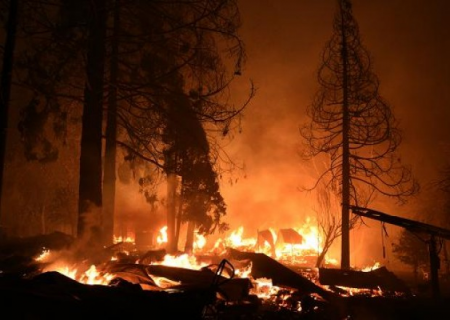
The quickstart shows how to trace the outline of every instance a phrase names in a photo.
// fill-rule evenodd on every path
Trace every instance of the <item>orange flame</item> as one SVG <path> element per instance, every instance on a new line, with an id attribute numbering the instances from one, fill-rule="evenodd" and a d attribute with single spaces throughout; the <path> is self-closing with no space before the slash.
<path id="1" fill-rule="evenodd" d="M 157 243 L 160 245 L 164 244 L 162 243 L 167 243 L 168 239 L 167 232 L 167 226 L 163 226 L 159 231 L 160 233 L 157 238 Z"/>

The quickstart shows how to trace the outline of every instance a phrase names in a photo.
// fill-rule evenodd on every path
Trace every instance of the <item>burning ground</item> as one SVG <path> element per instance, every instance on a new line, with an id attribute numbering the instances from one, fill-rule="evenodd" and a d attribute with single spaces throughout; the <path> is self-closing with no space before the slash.
<path id="1" fill-rule="evenodd" d="M 3 312 L 9 314 L 9 319 L 73 319 L 85 316 L 107 318 L 136 318 L 144 315 L 151 318 L 216 319 L 398 319 L 404 317 L 410 319 L 438 318 L 443 314 L 449 315 L 446 296 L 436 300 L 415 292 L 403 281 L 384 267 L 376 266 L 362 270 L 340 271 L 330 260 L 321 268 L 315 268 L 307 257 L 315 253 L 306 245 L 307 241 L 298 231 L 278 232 L 273 244 L 257 239 L 239 239 L 239 229 L 227 238 L 218 240 L 208 248 L 206 240 L 198 239 L 194 252 L 169 255 L 164 249 L 163 229 L 158 237 L 159 242 L 147 248 L 137 245 L 133 239 L 118 239 L 114 245 L 106 248 L 87 247 L 71 237 L 61 233 L 4 241 L 0 253 L 0 292 Z"/>

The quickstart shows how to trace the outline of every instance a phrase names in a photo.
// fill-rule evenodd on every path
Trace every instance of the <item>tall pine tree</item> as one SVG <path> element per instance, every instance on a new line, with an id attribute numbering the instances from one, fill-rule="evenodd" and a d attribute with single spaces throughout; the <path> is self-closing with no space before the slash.
<path id="1" fill-rule="evenodd" d="M 401 164 L 396 150 L 401 143 L 401 134 L 390 105 L 379 95 L 379 82 L 372 70 L 372 65 L 369 53 L 362 44 L 357 23 L 353 16 L 351 2 L 347 0 L 339 0 L 333 24 L 333 35 L 326 45 L 322 57 L 322 63 L 318 72 L 319 89 L 307 112 L 311 122 L 302 127 L 301 133 L 306 145 L 303 155 L 307 160 L 325 153 L 329 159 L 331 165 L 322 173 L 314 187 L 324 180 L 327 189 L 341 195 L 342 213 L 342 231 L 341 268 L 346 269 L 350 268 L 350 206 L 368 202 L 371 195 L 378 193 L 403 201 L 418 191 L 418 185 L 412 175 L 410 169 Z"/>

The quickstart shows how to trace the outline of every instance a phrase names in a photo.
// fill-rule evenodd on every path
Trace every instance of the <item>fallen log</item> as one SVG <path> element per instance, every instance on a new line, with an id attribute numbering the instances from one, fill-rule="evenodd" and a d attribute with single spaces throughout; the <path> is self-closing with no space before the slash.
<path id="1" fill-rule="evenodd" d="M 251 281 L 246 278 L 228 278 L 216 273 L 206 267 L 200 270 L 195 270 L 159 265 L 151 265 L 146 267 L 148 273 L 152 276 L 163 277 L 171 280 L 180 282 L 180 285 L 171 286 L 172 289 L 183 290 L 190 287 L 208 288 L 221 294 L 221 295 L 225 300 L 236 301 L 241 300 L 247 297 L 252 286 Z"/>
<path id="2" fill-rule="evenodd" d="M 163 265 L 148 265 L 144 267 L 150 276 L 162 277 L 185 284 L 211 285 L 216 275 L 215 273 L 208 269 L 195 270 L 178 267 L 167 266 Z M 222 281 L 226 280 L 226 278 L 219 276 Z"/>
<path id="3" fill-rule="evenodd" d="M 228 248 L 228 254 L 233 258 L 239 260 L 248 259 L 252 261 L 252 269 L 251 274 L 254 279 L 261 278 L 271 278 L 273 285 L 293 288 L 304 294 L 316 293 L 324 299 L 328 300 L 333 298 L 336 296 L 331 292 L 326 290 L 307 279 L 296 272 L 264 254 L 251 252 L 243 252 L 230 248 Z"/>
<path id="4" fill-rule="evenodd" d="M 319 268 L 319 280 L 322 285 L 340 286 L 361 289 L 380 289 L 384 291 L 395 291 L 410 294 L 411 292 L 409 287 L 401 280 L 395 276 L 392 272 L 388 271 L 385 267 L 382 267 L 374 270 L 365 272 L 366 271 L 347 270 L 323 268 Z"/>
<path id="5" fill-rule="evenodd" d="M 197 270 L 161 265 L 124 264 L 118 263 L 110 263 L 102 271 L 116 275 L 119 277 L 140 285 L 145 289 L 152 289 L 152 286 L 157 286 L 157 278 L 165 278 L 172 282 L 176 282 L 179 284 L 173 283 L 166 287 L 160 289 L 169 289 L 175 291 L 189 291 L 193 289 L 199 289 L 210 290 L 220 294 L 223 299 L 231 301 L 237 301 L 248 297 L 252 285 L 250 280 L 246 278 L 234 278 L 234 274 L 230 277 L 225 277 L 220 274 L 224 269 L 207 268 L 207 267 Z"/>

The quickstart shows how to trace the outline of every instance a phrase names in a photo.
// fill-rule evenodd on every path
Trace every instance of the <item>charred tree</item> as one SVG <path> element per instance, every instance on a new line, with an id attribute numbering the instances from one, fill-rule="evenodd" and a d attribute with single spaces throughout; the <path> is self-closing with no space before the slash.
<path id="1" fill-rule="evenodd" d="M 124 45 L 128 54 L 126 61 L 122 61 L 122 66 L 126 66 L 128 76 L 123 77 L 121 93 L 126 99 L 126 108 L 122 108 L 118 111 L 123 132 L 119 143 L 129 154 L 126 158 L 131 161 L 140 158 L 150 162 L 162 172 L 167 179 L 167 197 L 168 251 L 176 250 L 179 223 L 190 221 L 186 211 L 186 189 L 188 181 L 184 168 L 199 161 L 199 149 L 203 148 L 201 163 L 209 163 L 210 173 L 216 178 L 214 172 L 218 167 L 219 162 L 211 155 L 218 151 L 219 143 L 210 148 L 210 141 L 218 137 L 227 136 L 234 129 L 233 125 L 240 116 L 248 101 L 237 108 L 227 103 L 227 97 L 229 85 L 236 75 L 240 73 L 240 66 L 244 59 L 243 43 L 236 33 L 239 25 L 236 1 L 220 0 L 179 3 L 175 6 L 170 3 L 159 3 L 143 2 L 138 6 L 129 8 L 128 14 L 133 13 L 136 22 L 128 31 L 128 41 Z M 236 69 L 230 72 L 225 66 L 220 48 L 227 48 L 236 65 Z M 146 36 L 144 44 L 139 31 L 141 27 L 153 31 Z M 203 136 L 203 140 L 197 139 L 196 132 L 201 128 Z M 177 209 L 181 204 L 183 200 L 182 210 Z M 180 192 L 184 196 L 180 200 Z M 147 17 L 152 14 L 152 20 Z"/>
<path id="2" fill-rule="evenodd" d="M 38 167 L 45 178 L 31 184 L 27 180 L 30 190 L 34 189 L 43 190 L 42 185 L 46 185 L 45 192 L 34 191 L 38 195 L 39 204 L 35 201 L 18 206 L 22 213 L 26 211 L 21 208 L 26 205 L 30 208 L 30 213 L 19 215 L 10 220 L 9 224 L 15 224 L 15 221 L 26 221 L 25 225 L 31 225 L 30 220 L 36 211 L 42 212 L 42 207 L 47 209 L 42 221 L 50 229 L 62 229 L 71 234 L 76 235 L 78 188 L 78 174 L 79 155 L 77 151 L 79 147 L 78 141 L 70 138 L 78 136 L 83 97 L 83 84 L 85 80 L 84 65 L 86 50 L 86 33 L 87 2 L 73 1 L 54 2 L 32 1 L 22 1 L 20 9 L 21 20 L 19 26 L 22 41 L 16 58 L 15 67 L 16 82 L 21 94 L 16 105 L 20 112 L 20 117 L 18 125 L 25 158 L 30 164 L 26 167 L 32 169 L 35 161 L 43 165 Z M 17 176 L 18 186 L 21 193 L 26 194 L 19 185 L 25 183 Z M 65 180 L 57 177 L 61 171 L 65 174 Z"/>
<path id="3" fill-rule="evenodd" d="M 118 78 L 108 99 L 116 95 L 116 144 L 125 150 L 124 159 L 132 161 L 139 158 L 155 166 L 155 174 L 171 171 L 171 159 L 164 156 L 166 146 L 162 132 L 166 129 L 170 102 L 174 95 L 181 95 L 188 100 L 198 121 L 207 128 L 208 140 L 229 135 L 254 92 L 252 86 L 248 100 L 239 106 L 228 104 L 229 85 L 239 73 L 245 57 L 243 44 L 237 33 L 239 25 L 239 15 L 236 0 L 217 0 L 192 2 L 168 2 L 134 1 L 120 2 L 121 22 L 120 26 L 121 42 L 117 49 Z M 103 218 L 104 229 L 111 231 L 109 210 L 106 203 L 110 186 L 110 162 L 105 159 L 103 191 L 96 183 L 101 175 L 101 163 L 97 158 L 102 145 L 97 141 L 102 115 L 87 108 L 100 100 L 99 92 L 95 88 L 100 82 L 102 71 L 108 71 L 113 85 L 114 66 L 112 49 L 115 44 L 111 43 L 111 61 L 104 67 L 101 63 L 91 63 L 104 55 L 104 32 L 101 27 L 86 33 L 91 26 L 91 15 L 86 14 L 96 2 L 70 0 L 64 2 L 48 11 L 46 5 L 34 5 L 42 14 L 31 20 L 33 27 L 26 29 L 46 36 L 37 38 L 32 47 L 23 58 L 23 70 L 29 70 L 22 84 L 36 94 L 29 106 L 25 121 L 34 117 L 36 109 L 46 110 L 39 118 L 45 126 L 52 125 L 42 119 L 61 106 L 84 106 L 83 119 L 82 148 L 80 160 L 79 234 L 85 228 L 81 218 L 89 203 L 96 207 L 100 205 L 106 208 L 103 217 L 97 212 L 97 219 Z M 30 138 L 28 158 L 41 161 L 56 160 L 58 153 L 43 135 L 34 135 L 32 130 L 23 130 Z M 44 156 L 34 153 L 33 143 L 39 143 L 46 152 Z M 111 123 L 108 118 L 105 136 L 111 142 Z M 210 153 L 219 153 L 219 143 L 214 143 Z M 228 70 L 229 61 L 223 62 L 230 56 L 236 67 Z M 76 84 L 84 83 L 86 74 L 89 78 L 85 90 Z M 219 161 L 212 161 L 214 171 L 219 167 Z M 85 60 L 87 40 L 89 44 L 89 52 Z M 110 154 L 110 145 L 107 141 L 106 153 Z M 95 16 L 102 20 L 105 12 Z M 91 39 L 95 36 L 101 37 L 94 43 Z M 34 25 L 47 29 L 37 30 Z M 107 117 L 114 115 L 112 110 Z M 31 136 L 39 137 L 38 141 Z"/>
<path id="4" fill-rule="evenodd" d="M 168 253 L 173 254 L 178 250 L 178 244 L 176 236 L 176 224 L 177 202 L 178 177 L 175 170 L 171 166 L 167 171 L 167 220 L 166 218 L 167 226 L 167 234 L 168 240 L 166 249 Z M 168 161 L 169 165 L 173 160 L 169 158 L 166 159 L 170 160 Z"/>
<path id="5" fill-rule="evenodd" d="M 312 121 L 301 128 L 301 135 L 307 145 L 302 156 L 307 160 L 323 154 L 330 158 L 330 165 L 320 176 L 312 189 L 316 188 L 320 181 L 326 181 L 326 187 L 337 191 L 341 198 L 342 241 L 341 254 L 341 268 L 350 269 L 350 205 L 369 201 L 362 198 L 366 195 L 379 194 L 392 197 L 401 202 L 418 191 L 418 185 L 408 167 L 402 165 L 397 154 L 397 149 L 401 142 L 401 133 L 391 107 L 379 94 L 379 82 L 372 70 L 372 65 L 369 53 L 361 42 L 357 23 L 353 16 L 351 2 L 347 0 L 338 0 L 338 7 L 333 24 L 333 35 L 325 47 L 322 57 L 322 63 L 318 71 L 319 89 L 307 112 Z"/>
<path id="6" fill-rule="evenodd" d="M 36 1 L 24 1 L 22 8 L 21 31 L 26 41 L 22 45 L 22 50 L 17 60 L 17 83 L 21 88 L 24 98 L 29 102 L 23 101 L 21 106 L 21 117 L 19 125 L 25 158 L 29 161 L 48 163 L 58 160 L 60 150 L 66 146 L 68 125 L 68 117 L 73 116 L 78 117 L 81 113 L 83 98 L 83 86 L 77 84 L 85 82 L 85 63 L 86 48 L 87 2 L 69 0 L 61 2 L 52 3 Z"/>
<path id="7" fill-rule="evenodd" d="M 196 116 L 192 108 L 187 105 L 180 109 L 185 124 L 179 128 L 191 134 L 187 136 L 183 135 L 181 162 L 181 169 L 180 174 L 182 178 L 181 192 L 183 196 L 181 205 L 182 211 L 179 219 L 188 223 L 188 229 L 185 247 L 185 251 L 192 251 L 195 238 L 194 233 L 205 234 L 212 234 L 216 230 L 222 232 L 228 229 L 228 225 L 224 223 L 222 218 L 226 215 L 226 205 L 220 191 L 217 174 L 213 166 L 213 161 L 210 156 L 210 150 L 209 145 L 204 128 Z"/>
<path id="8" fill-rule="evenodd" d="M 10 0 L 9 3 L 8 20 L 6 26 L 6 39 L 4 48 L 2 70 L 1 76 L 0 99 L 0 131 L 1 129 L 0 138 L 0 222 L 2 218 L 1 202 L 2 204 L 3 176 L 6 151 L 6 143 L 7 139 L 8 123 L 10 99 L 12 75 L 12 71 L 14 58 L 18 13 L 18 0 Z M 0 237 L 2 233 L 1 226 L 1 221 L 0 224 Z"/>
<path id="9" fill-rule="evenodd" d="M 323 188 L 318 188 L 317 198 L 318 208 L 316 212 L 318 221 L 319 230 L 323 236 L 323 240 L 322 247 L 316 262 L 316 267 L 320 268 L 323 264 L 327 253 L 330 248 L 336 239 L 341 236 L 342 229 L 342 225 L 341 221 L 338 216 L 338 207 L 335 203 L 333 195 L 330 191 Z"/>
<path id="10" fill-rule="evenodd" d="M 106 17 L 106 0 L 94 0 L 89 2 L 88 31 L 86 75 L 86 79 L 84 95 L 84 104 L 82 120 L 81 152 L 80 159 L 80 173 L 79 192 L 78 225 L 77 234 L 79 238 L 87 237 L 88 241 L 96 241 L 91 244 L 100 244 L 101 239 L 94 237 L 99 237 L 99 222 L 91 224 L 92 218 L 99 219 L 98 216 L 102 207 L 102 146 L 103 90 L 105 55 Z M 90 217 L 87 215 L 93 215 L 97 217 Z"/>
<path id="11" fill-rule="evenodd" d="M 113 244 L 114 232 L 115 202 L 116 178 L 116 151 L 117 129 L 117 105 L 118 103 L 117 90 L 119 66 L 119 42 L 120 20 L 120 0 L 115 0 L 113 12 L 113 29 L 111 37 L 110 67 L 109 74 L 107 116 L 105 139 L 105 152 L 103 182 L 103 203 L 102 218 L 103 240 L 106 246 Z"/>
<path id="12" fill-rule="evenodd" d="M 94 1 L 71 1 L 53 3 L 37 2 L 24 2 L 26 18 L 21 29 L 29 37 L 19 61 L 21 78 L 19 82 L 23 89 L 32 95 L 30 103 L 25 106 L 19 126 L 25 146 L 26 160 L 44 163 L 58 159 L 58 149 L 55 145 L 57 138 L 66 143 L 67 117 L 68 111 L 63 108 L 78 110 L 72 114 L 82 114 L 81 152 L 79 162 L 80 167 L 78 193 L 78 235 L 80 236 L 92 227 L 85 227 L 92 222 L 92 215 L 98 220 L 95 224 L 100 225 L 100 210 L 102 202 L 102 162 L 103 80 L 105 53 L 106 13 L 106 0 Z M 47 137 L 46 127 L 52 128 L 54 137 Z M 91 217 L 87 217 L 87 212 L 93 210 Z M 78 82 L 86 85 L 77 86 Z"/>
<path id="13" fill-rule="evenodd" d="M 167 148 L 165 152 L 166 161 L 165 168 L 167 179 L 167 213 L 168 251 L 173 252 L 177 250 L 179 230 L 182 224 L 188 223 L 188 229 L 185 249 L 189 251 L 193 250 L 194 232 L 198 228 L 201 233 L 212 233 L 216 228 L 223 231 L 227 225 L 220 220 L 226 213 L 226 206 L 219 190 L 216 173 L 211 162 L 209 146 L 205 131 L 191 106 L 189 100 L 179 91 L 176 99 L 170 103 L 164 138 Z"/>

